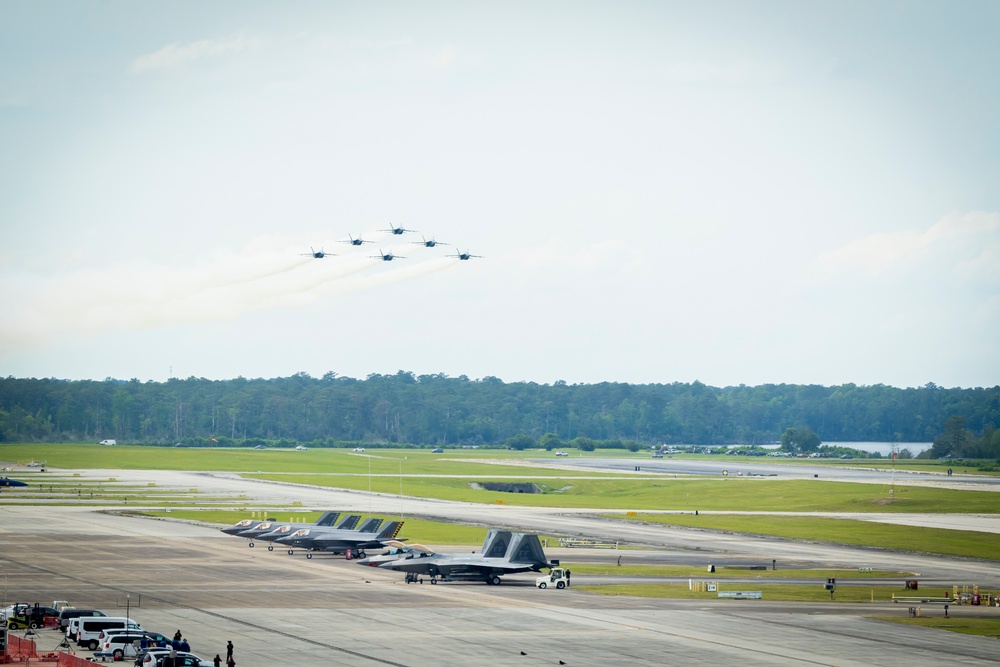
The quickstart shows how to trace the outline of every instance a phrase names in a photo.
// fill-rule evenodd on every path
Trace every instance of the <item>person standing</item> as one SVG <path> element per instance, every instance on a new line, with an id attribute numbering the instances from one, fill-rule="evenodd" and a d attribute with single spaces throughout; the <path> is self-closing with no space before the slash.
<path id="1" fill-rule="evenodd" d="M 222 659 L 218 653 L 214 658 L 213 661 L 214 667 L 221 667 L 222 663 Z"/>
<path id="2" fill-rule="evenodd" d="M 568 568 L 565 573 L 566 577 L 566 583 L 567 587 L 570 587 L 571 583 L 571 572 Z"/>
<path id="3" fill-rule="evenodd" d="M 233 660 L 233 656 L 234 646 L 231 640 L 227 644 L 227 654 L 226 661 L 228 666 Z"/>

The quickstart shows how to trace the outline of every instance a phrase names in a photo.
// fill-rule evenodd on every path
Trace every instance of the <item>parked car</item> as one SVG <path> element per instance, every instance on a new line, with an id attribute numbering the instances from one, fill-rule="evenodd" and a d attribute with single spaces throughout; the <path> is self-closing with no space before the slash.
<path id="1" fill-rule="evenodd" d="M 99 651 L 105 654 L 109 654 L 117 661 L 130 657 L 135 657 L 140 650 L 135 647 L 144 637 L 149 641 L 150 645 L 155 646 L 161 641 L 169 642 L 170 638 L 160 633 L 148 631 L 129 631 L 107 630 L 99 638 Z"/>
<path id="2" fill-rule="evenodd" d="M 108 616 L 104 612 L 92 609 L 86 609 L 68 608 L 61 611 L 58 618 L 59 629 L 65 632 L 68 628 L 72 619 L 84 617 L 89 617 Z"/>
<path id="3" fill-rule="evenodd" d="M 213 667 L 212 661 L 207 661 L 192 653 L 182 652 L 175 652 L 175 667 Z M 144 655 L 140 664 L 144 667 L 161 667 L 165 657 L 170 654 L 171 649 L 150 649 Z"/>

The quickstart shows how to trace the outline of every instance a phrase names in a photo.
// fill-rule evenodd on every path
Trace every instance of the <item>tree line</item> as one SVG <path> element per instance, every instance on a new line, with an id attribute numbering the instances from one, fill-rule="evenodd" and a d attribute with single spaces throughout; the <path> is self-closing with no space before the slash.
<path id="1" fill-rule="evenodd" d="M 193 377 L 159 382 L 0 378 L 0 440 L 8 442 L 53 442 L 96 441 L 108 438 L 136 444 L 167 444 L 204 440 L 225 444 L 255 440 L 321 444 L 351 442 L 440 445 L 498 445 L 523 434 L 532 442 L 569 442 L 578 439 L 609 443 L 761 444 L 776 442 L 791 428 L 815 433 L 824 441 L 935 442 L 950 417 L 959 416 L 968 438 L 958 444 L 991 437 L 1000 420 L 1000 388 L 945 388 L 930 384 L 916 388 L 847 384 L 836 386 L 777 384 L 715 388 L 701 383 L 642 384 L 610 383 L 588 384 L 505 382 L 493 376 L 472 380 L 465 376 L 421 375 L 403 371 L 390 375 L 373 374 L 362 380 L 329 373 L 318 379 L 304 373 L 282 378 L 214 380 Z"/>

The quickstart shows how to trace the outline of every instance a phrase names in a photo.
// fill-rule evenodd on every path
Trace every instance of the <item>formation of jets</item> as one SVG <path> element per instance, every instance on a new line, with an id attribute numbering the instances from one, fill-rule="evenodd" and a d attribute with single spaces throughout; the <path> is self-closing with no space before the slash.
<path id="1" fill-rule="evenodd" d="M 422 235 L 422 240 L 409 242 L 415 245 L 420 245 L 426 248 L 433 248 L 439 245 L 444 246 L 451 244 L 438 241 L 433 237 L 429 239 Z M 388 229 L 382 229 L 377 231 L 397 236 L 417 231 L 399 226 L 390 225 Z M 348 244 L 352 246 L 361 246 L 367 243 L 374 243 L 374 241 L 364 239 L 360 236 L 356 238 L 349 234 L 347 239 L 338 241 L 340 243 Z M 379 254 L 368 257 L 388 262 L 394 259 L 404 259 L 405 257 L 395 254 L 391 251 L 386 253 L 379 249 Z M 335 254 L 327 252 L 321 247 L 318 251 L 311 247 L 309 253 L 299 253 L 304 256 L 309 256 L 316 259 L 322 259 L 327 256 L 335 256 Z M 446 255 L 450 257 L 454 257 L 460 260 L 468 260 L 472 258 L 481 258 L 481 256 L 457 251 L 456 255 Z"/>
<path id="2" fill-rule="evenodd" d="M 548 561 L 537 535 L 490 529 L 479 553 L 438 553 L 421 544 L 406 544 L 406 539 L 397 537 L 403 526 L 403 521 L 384 522 L 381 518 L 370 518 L 359 526 L 360 515 L 350 515 L 338 524 L 341 512 L 326 512 L 313 524 L 289 523 L 247 519 L 222 529 L 223 533 L 247 538 L 252 548 L 256 539 L 268 542 L 268 551 L 274 551 L 274 544 L 285 545 L 290 556 L 297 549 L 306 550 L 306 559 L 311 559 L 314 553 L 345 554 L 349 559 L 356 558 L 358 564 L 384 568 L 405 573 L 406 583 L 422 582 L 421 576 L 427 576 L 433 585 L 441 581 L 481 581 L 491 585 L 499 585 L 504 574 L 539 571 L 557 566 L 559 561 Z M 368 556 L 366 551 L 381 548 L 388 549 L 381 554 Z"/>

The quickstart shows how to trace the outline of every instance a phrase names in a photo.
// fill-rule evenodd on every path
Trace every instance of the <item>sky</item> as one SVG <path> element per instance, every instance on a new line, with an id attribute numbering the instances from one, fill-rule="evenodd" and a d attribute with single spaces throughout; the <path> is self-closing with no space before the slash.
<path id="1" fill-rule="evenodd" d="M 976 387 L 1000 382 L 1000 2 L 974 1 L 434 2 L 157 2 L 0 2 L 0 376 L 81 379 L 255 378 L 410 373 L 540 382 L 704 383 L 715 386 L 777 383 Z M 394 236 L 390 225 L 416 230 Z"/>

